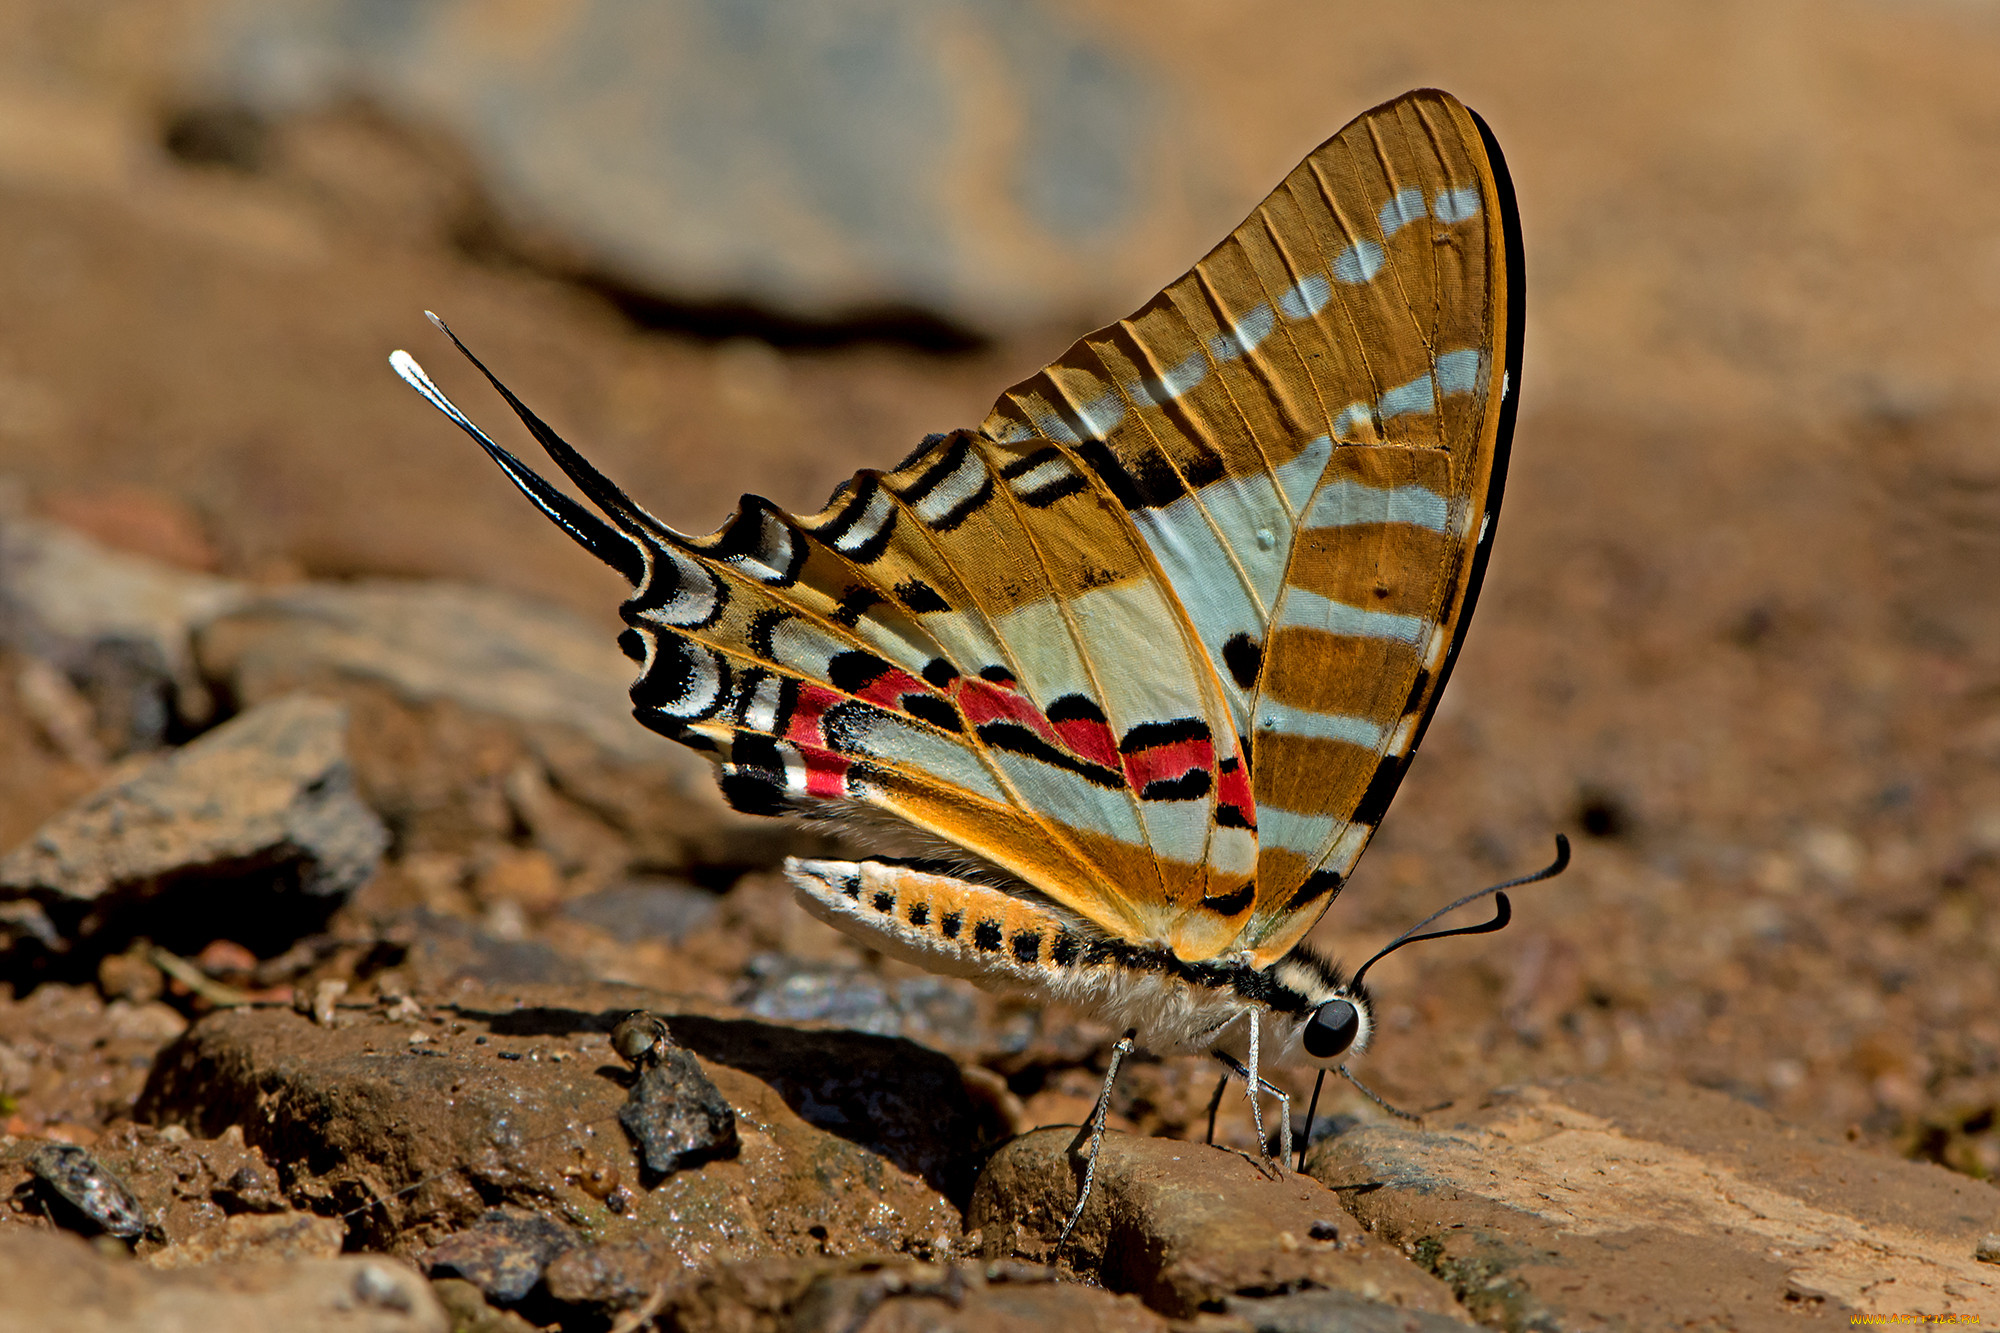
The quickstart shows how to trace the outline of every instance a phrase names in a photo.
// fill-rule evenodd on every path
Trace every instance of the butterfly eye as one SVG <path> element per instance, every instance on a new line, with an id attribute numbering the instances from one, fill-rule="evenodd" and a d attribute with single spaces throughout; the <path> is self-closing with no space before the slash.
<path id="1" fill-rule="evenodd" d="M 1353 1045 L 1360 1028 L 1360 1017 L 1355 1005 L 1344 999 L 1332 999 L 1319 1006 L 1305 1025 L 1301 1041 L 1308 1055 L 1318 1060 L 1329 1060 L 1339 1057 Z"/>

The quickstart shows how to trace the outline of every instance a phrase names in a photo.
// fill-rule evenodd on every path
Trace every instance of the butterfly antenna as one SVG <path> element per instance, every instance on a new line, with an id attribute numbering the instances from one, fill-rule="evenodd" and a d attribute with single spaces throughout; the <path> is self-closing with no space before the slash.
<path id="1" fill-rule="evenodd" d="M 1399 949 L 1413 943 L 1458 936 L 1490 933 L 1504 928 L 1511 920 L 1511 906 L 1506 891 L 1552 878 L 1562 873 L 1570 864 L 1570 845 L 1565 835 L 1558 833 L 1555 837 L 1557 849 L 1556 859 L 1548 866 L 1534 873 L 1470 893 L 1438 910 L 1388 944 L 1359 968 L 1349 984 L 1350 989 L 1359 987 L 1366 972 L 1378 961 Z M 1489 921 L 1478 925 L 1428 933 L 1419 933 L 1441 918 L 1489 894 L 1496 899 L 1496 916 Z"/>
<path id="2" fill-rule="evenodd" d="M 1406 1111 L 1392 1104 L 1361 1082 L 1344 1066 L 1339 1066 L 1336 1071 L 1366 1097 L 1384 1110 L 1397 1117 L 1410 1122 L 1419 1122 L 1421 1118 L 1418 1114 Z M 1447 1102 L 1434 1109 L 1439 1109 L 1451 1103 Z"/>
<path id="3" fill-rule="evenodd" d="M 636 541 L 589 511 L 540 476 L 508 450 L 499 445 L 481 430 L 440 390 L 410 354 L 397 349 L 390 357 L 391 368 L 438 410 L 475 440 L 527 497 L 578 544 L 623 575 L 636 586 L 644 577 L 645 561 Z"/>

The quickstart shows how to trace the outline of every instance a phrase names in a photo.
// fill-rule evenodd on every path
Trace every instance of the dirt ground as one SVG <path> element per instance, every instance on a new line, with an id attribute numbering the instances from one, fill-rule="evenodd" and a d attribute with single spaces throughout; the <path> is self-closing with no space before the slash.
<path id="1" fill-rule="evenodd" d="M 1509 155 L 1525 215 L 1530 313 L 1522 407 L 1501 533 L 1479 614 L 1435 724 L 1378 840 L 1317 937 L 1351 962 L 1453 895 L 1544 863 L 1557 830 L 1578 843 L 1571 872 L 1521 895 L 1508 933 L 1405 952 L 1373 974 L 1386 1022 L 1367 1075 L 1386 1097 L 1423 1107 L 1513 1080 L 1585 1072 L 1667 1074 L 1734 1093 L 1802 1124 L 1985 1177 L 2000 1171 L 2000 349 L 2000 14 L 1954 2 L 1335 7 L 1285 0 L 1226 6 L 1093 3 L 1083 12 L 1136 45 L 1201 109 L 1239 195 L 1217 236 L 1310 147 L 1358 111 L 1411 85 L 1448 87 L 1487 117 Z M 260 580 L 443 576 L 489 583 L 568 605 L 610 628 L 618 581 L 550 531 L 480 456 L 391 377 L 384 357 L 406 345 L 485 420 L 502 416 L 421 318 L 437 309 L 532 403 L 664 518 L 706 531 L 748 490 L 808 508 L 855 467 L 892 464 L 926 431 L 977 423 L 998 391 L 1122 308 L 947 357 L 879 341 L 806 350 L 648 330 L 596 293 L 483 246 L 477 177 L 446 145 L 357 107 L 273 125 L 256 171 L 178 161 L 160 145 L 189 99 L 160 54 L 183 8 L 19 0 L 0 24 L 0 475 L 38 511 L 174 563 Z M 95 779 L 1 716 L 0 841 L 11 846 Z M 1124 1109 L 1141 1129 L 1198 1133 L 1207 1075 L 1173 1065 L 1142 1072 Z M 1075 1119 L 1096 1074 L 1073 1052 L 1069 1071 L 1028 1092 L 1030 1120 Z M 138 1090 L 127 1073 L 43 1117 L 102 1125 Z M 667 990 L 687 983 L 686 958 L 638 952 L 616 970 Z M 737 910 L 741 948 L 708 957 L 717 990 L 754 950 L 755 911 Z"/>

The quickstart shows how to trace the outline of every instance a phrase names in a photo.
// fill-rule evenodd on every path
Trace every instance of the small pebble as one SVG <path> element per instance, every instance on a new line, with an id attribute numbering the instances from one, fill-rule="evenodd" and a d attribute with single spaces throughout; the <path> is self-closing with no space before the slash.
<path id="1" fill-rule="evenodd" d="M 2000 1233 L 1992 1233 L 1982 1237 L 1976 1245 L 1974 1253 L 1975 1259 L 1981 1262 L 2000 1265 Z"/>
<path id="2" fill-rule="evenodd" d="M 29 1168 L 44 1185 L 97 1229 L 126 1241 L 144 1234 L 147 1224 L 142 1206 L 132 1192 L 88 1151 L 73 1144 L 51 1143 L 35 1149 L 28 1157 Z"/>

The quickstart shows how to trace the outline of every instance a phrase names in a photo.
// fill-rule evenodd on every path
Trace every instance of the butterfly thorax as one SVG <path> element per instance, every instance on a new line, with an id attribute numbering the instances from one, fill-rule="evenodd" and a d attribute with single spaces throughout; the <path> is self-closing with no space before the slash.
<path id="1" fill-rule="evenodd" d="M 1256 967 L 1247 952 L 1190 962 L 1169 948 L 1110 937 L 1051 903 L 906 862 L 790 860 L 785 867 L 806 910 L 870 946 L 935 972 L 964 977 L 989 988 L 1015 991 L 1084 1008 L 1118 1029 L 1135 1029 L 1141 1045 L 1159 1054 L 1220 1050 L 1246 1061 L 1254 1016 L 1266 1059 L 1283 1056 L 1314 1011 L 1331 999 L 1346 998 L 1359 1014 L 1360 1031 L 1348 1052 L 1364 1049 L 1372 1027 L 1366 994 L 1348 984 L 1340 970 L 1302 944 L 1267 966 Z"/>

